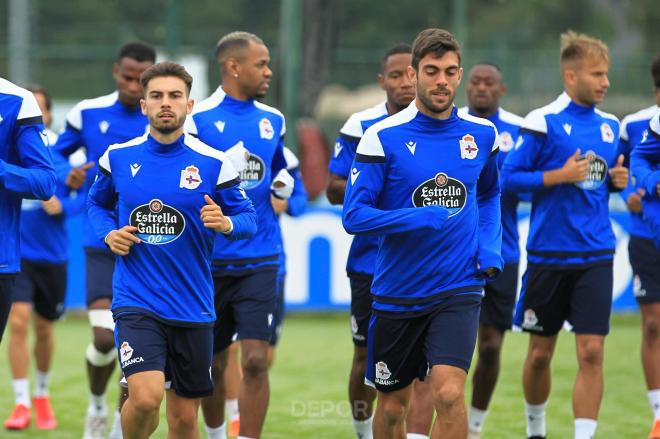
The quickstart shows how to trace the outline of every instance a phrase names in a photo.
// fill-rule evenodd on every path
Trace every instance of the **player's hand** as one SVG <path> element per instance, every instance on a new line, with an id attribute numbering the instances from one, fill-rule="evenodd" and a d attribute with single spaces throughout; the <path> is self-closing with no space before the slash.
<path id="1" fill-rule="evenodd" d="M 627 199 L 626 204 L 629 210 L 634 213 L 640 213 L 642 210 L 642 204 L 641 200 L 645 192 L 643 188 L 638 188 L 636 192 L 629 194 Z"/>
<path id="2" fill-rule="evenodd" d="M 272 208 L 276 214 L 279 214 L 286 211 L 288 208 L 288 200 L 286 199 L 281 199 L 276 197 L 272 194 L 271 193 L 270 199 Z"/>
<path id="3" fill-rule="evenodd" d="M 133 244 L 140 244 L 140 240 L 134 233 L 138 231 L 137 227 L 126 225 L 120 229 L 111 231 L 105 238 L 105 242 L 112 252 L 120 256 L 127 256 Z"/>
<path id="4" fill-rule="evenodd" d="M 579 147 L 575 152 L 565 163 L 561 169 L 562 175 L 562 181 L 565 183 L 575 183 L 585 181 L 588 175 L 589 161 L 586 159 L 580 157 L 581 152 Z"/>
<path id="5" fill-rule="evenodd" d="M 624 159 L 624 155 L 620 154 L 618 158 L 615 166 L 609 170 L 609 173 L 613 186 L 618 189 L 625 189 L 628 184 L 628 168 L 623 166 Z"/>
<path id="6" fill-rule="evenodd" d="M 66 186 L 72 189 L 79 189 L 84 183 L 86 179 L 87 171 L 92 168 L 96 164 L 92 161 L 90 161 L 81 166 L 72 169 L 67 176 L 66 181 Z"/>
<path id="7" fill-rule="evenodd" d="M 212 229 L 220 233 L 228 233 L 231 229 L 232 225 L 228 218 L 224 216 L 221 208 L 209 195 L 205 194 L 204 199 L 207 204 L 201 208 L 200 215 L 205 227 Z"/>
<path id="8" fill-rule="evenodd" d="M 53 216 L 60 215 L 63 210 L 61 202 L 54 194 L 50 199 L 47 200 L 42 203 L 42 207 L 47 214 Z"/>
<path id="9" fill-rule="evenodd" d="M 500 271 L 496 268 L 494 267 L 490 267 L 483 271 L 483 272 L 486 277 L 490 279 L 494 278 L 498 273 Z"/>

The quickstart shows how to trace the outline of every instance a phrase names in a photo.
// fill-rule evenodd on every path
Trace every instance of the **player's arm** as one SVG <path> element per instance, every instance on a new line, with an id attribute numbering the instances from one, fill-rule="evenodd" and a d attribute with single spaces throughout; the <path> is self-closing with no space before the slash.
<path id="1" fill-rule="evenodd" d="M 660 185 L 660 170 L 657 169 L 660 161 L 660 124 L 658 123 L 658 114 L 651 121 L 647 138 L 641 143 L 633 148 L 631 155 L 631 165 L 632 173 L 637 181 L 637 186 L 645 190 L 647 194 L 653 197 L 658 197 L 660 193 L 658 189 Z"/>
<path id="2" fill-rule="evenodd" d="M 367 130 L 358 147 L 351 171 L 350 181 L 347 186 L 342 218 L 343 225 L 346 231 L 351 234 L 389 234 L 428 229 L 441 229 L 448 217 L 448 211 L 443 206 L 431 206 L 419 208 L 402 208 L 390 210 L 382 210 L 377 208 L 377 201 L 381 193 L 383 185 L 386 180 L 387 165 L 385 154 L 375 131 Z"/>
<path id="3" fill-rule="evenodd" d="M 236 171 L 228 159 L 222 163 L 214 194 L 210 197 L 220 210 L 220 214 L 224 216 L 229 222 L 229 228 L 224 228 L 217 230 L 231 240 L 250 239 L 256 233 L 257 227 L 256 211 L 250 199 L 246 196 L 245 191 L 240 188 L 240 179 Z"/>
<path id="4" fill-rule="evenodd" d="M 335 143 L 333 154 L 329 164 L 329 178 L 326 190 L 326 195 L 329 202 L 334 205 L 340 205 L 344 202 L 344 198 L 347 184 L 348 175 L 349 175 L 357 146 L 360 139 L 340 133 Z"/>
<path id="5" fill-rule="evenodd" d="M 306 208 L 307 204 L 307 195 L 302 178 L 300 170 L 300 163 L 298 159 L 292 151 L 285 147 L 284 150 L 284 157 L 286 161 L 286 170 L 293 180 L 293 189 L 290 196 L 287 201 L 285 210 L 284 211 L 291 216 L 300 216 Z"/>
<path id="6" fill-rule="evenodd" d="M 276 214 L 280 214 L 288 209 L 288 201 L 293 192 L 295 184 L 295 180 L 288 170 L 288 164 L 284 152 L 284 138 L 281 137 L 273 157 L 271 164 L 271 205 Z"/>
<path id="7" fill-rule="evenodd" d="M 29 94 L 24 98 L 15 123 L 13 133 L 14 139 L 17 149 L 19 165 L 14 165 L 0 159 L 0 185 L 9 191 L 17 193 L 26 198 L 35 198 L 45 200 L 53 195 L 56 185 L 56 176 L 53 166 L 51 153 L 47 145 L 47 141 L 42 120 L 41 112 L 33 95 Z"/>
<path id="8" fill-rule="evenodd" d="M 94 163 L 90 162 L 78 167 L 71 166 L 68 161 L 68 157 L 83 146 L 82 127 L 82 113 L 77 105 L 67 114 L 65 127 L 58 136 L 57 142 L 53 145 L 54 157 L 58 171 L 58 179 L 65 181 L 66 185 L 73 189 L 78 189 L 85 183 L 87 171 L 93 167 Z"/>
<path id="9" fill-rule="evenodd" d="M 482 170 L 477 185 L 477 200 L 479 215 L 479 249 L 478 262 L 480 269 L 490 279 L 503 270 L 503 261 L 501 255 L 502 232 L 501 217 L 499 175 L 497 164 L 497 145 L 494 145 L 490 158 Z"/>
<path id="10" fill-rule="evenodd" d="M 641 198 L 644 193 L 643 189 L 636 187 L 633 180 L 631 171 L 629 177 L 627 186 L 620 192 L 620 196 L 626 204 L 629 210 L 634 213 L 640 213 L 642 208 Z M 619 141 L 619 147 L 618 154 L 622 154 L 624 158 L 623 166 L 630 169 L 630 161 L 632 149 L 632 146 L 628 140 L 628 136 L 624 132 L 625 128 L 622 127 L 621 137 Z"/>

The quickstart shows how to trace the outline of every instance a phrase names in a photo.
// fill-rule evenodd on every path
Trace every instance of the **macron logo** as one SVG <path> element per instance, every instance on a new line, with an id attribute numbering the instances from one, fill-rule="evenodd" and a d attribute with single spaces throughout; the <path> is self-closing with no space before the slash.
<path id="1" fill-rule="evenodd" d="M 102 134 L 106 134 L 108 130 L 110 125 L 107 121 L 104 120 L 99 123 L 99 128 Z"/>
<path id="2" fill-rule="evenodd" d="M 222 133 L 224 132 L 225 124 L 227 122 L 219 120 L 215 122 L 215 125 L 219 132 Z"/>
<path id="3" fill-rule="evenodd" d="M 350 179 L 351 177 L 351 182 L 354 186 L 356 180 L 358 177 L 360 173 L 361 172 L 356 169 L 358 168 L 353 168 L 351 172 Z"/>
<path id="4" fill-rule="evenodd" d="M 2 123 L 3 119 L 1 114 L 0 117 L 0 123 Z"/>
<path id="5" fill-rule="evenodd" d="M 343 148 L 343 146 L 340 142 L 336 142 L 334 146 L 334 157 L 337 158 L 341 152 Z"/>
<path id="6" fill-rule="evenodd" d="M 130 165 L 131 167 L 131 172 L 133 177 L 135 177 L 135 176 L 141 168 L 141 165 L 137 163 L 135 163 Z"/>
<path id="7" fill-rule="evenodd" d="M 406 142 L 406 146 L 410 151 L 413 156 L 415 153 L 416 146 L 416 142 L 411 141 L 407 141 L 409 142 Z"/>
<path id="8" fill-rule="evenodd" d="M 566 133 L 570 136 L 571 134 L 572 126 L 570 124 L 566 123 L 562 125 Z"/>

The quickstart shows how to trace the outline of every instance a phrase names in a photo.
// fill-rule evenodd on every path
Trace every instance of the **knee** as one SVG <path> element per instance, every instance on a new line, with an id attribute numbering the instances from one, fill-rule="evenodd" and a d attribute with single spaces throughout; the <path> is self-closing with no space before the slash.
<path id="1" fill-rule="evenodd" d="M 197 421 L 196 410 L 192 409 L 188 410 L 182 409 L 178 410 L 169 412 L 167 417 L 168 421 L 168 425 L 171 431 L 183 432 L 187 432 L 191 431 L 195 429 L 197 425 Z"/>
<path id="2" fill-rule="evenodd" d="M 479 347 L 479 361 L 485 365 L 485 366 L 490 367 L 497 365 L 499 363 L 501 344 L 495 341 L 487 341 L 482 343 Z"/>
<path id="3" fill-rule="evenodd" d="M 596 342 L 587 342 L 582 345 L 579 350 L 578 355 L 579 364 L 581 367 L 588 366 L 598 366 L 602 365 L 603 361 L 603 347 L 602 343 Z"/>
<path id="4" fill-rule="evenodd" d="M 11 331 L 13 336 L 25 337 L 27 334 L 29 315 L 25 315 L 24 313 L 15 312 L 11 312 L 9 316 L 9 323 Z"/>
<path id="5" fill-rule="evenodd" d="M 268 364 L 267 351 L 265 350 L 262 352 L 244 352 L 243 363 L 242 365 L 243 369 L 244 377 L 255 378 L 263 375 L 267 372 L 268 368 Z"/>
<path id="6" fill-rule="evenodd" d="M 93 344 L 96 349 L 100 352 L 105 353 L 109 352 L 115 348 L 115 342 L 113 332 L 107 329 L 102 328 L 94 327 L 94 337 Z"/>
<path id="7" fill-rule="evenodd" d="M 224 381 L 224 376 L 226 368 L 226 361 L 219 359 L 214 358 L 212 362 L 211 369 L 211 375 L 214 382 L 220 381 Z"/>
<path id="8" fill-rule="evenodd" d="M 643 325 L 643 334 L 645 339 L 649 342 L 654 342 L 660 338 L 660 318 L 645 318 Z"/>
<path id="9" fill-rule="evenodd" d="M 400 423 L 404 421 L 406 416 L 407 408 L 405 404 L 398 399 L 394 398 L 389 398 L 385 399 L 380 399 L 377 405 L 382 406 L 381 411 L 383 415 L 385 422 L 389 425 L 395 425 Z"/>
<path id="10" fill-rule="evenodd" d="M 535 347 L 530 351 L 529 356 L 529 363 L 533 369 L 538 370 L 543 370 L 549 367 L 552 359 L 552 352 L 546 349 Z"/>
<path id="11" fill-rule="evenodd" d="M 367 354 L 366 349 L 359 349 L 355 350 L 353 358 L 353 372 L 358 374 L 363 375 L 366 370 L 367 364 Z"/>
<path id="12" fill-rule="evenodd" d="M 449 382 L 444 382 L 439 386 L 432 388 L 432 394 L 433 400 L 435 405 L 439 411 L 446 412 L 450 411 L 463 400 L 464 393 L 463 387 L 457 383 Z"/>
<path id="13" fill-rule="evenodd" d="M 145 390 L 140 392 L 134 392 L 129 395 L 129 400 L 136 411 L 146 416 L 159 411 L 162 398 L 162 394 L 159 392 L 150 392 Z"/>

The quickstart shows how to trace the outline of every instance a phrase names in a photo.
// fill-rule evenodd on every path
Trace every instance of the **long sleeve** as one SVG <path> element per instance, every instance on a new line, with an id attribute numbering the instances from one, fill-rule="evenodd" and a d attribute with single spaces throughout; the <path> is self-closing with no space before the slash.
<path id="1" fill-rule="evenodd" d="M 483 169 L 477 184 L 477 200 L 479 212 L 479 251 L 478 262 L 482 271 L 492 267 L 496 268 L 501 272 L 503 268 L 503 261 L 501 256 L 502 234 L 499 178 L 496 157 L 492 156 Z"/>
<path id="2" fill-rule="evenodd" d="M 536 169 L 535 164 L 538 154 L 545 143 L 545 137 L 541 134 L 522 131 L 514 149 L 508 153 L 502 167 L 502 185 L 507 191 L 516 192 L 526 192 L 538 190 L 544 188 L 543 179 L 544 171 Z"/>
<path id="3" fill-rule="evenodd" d="M 117 222 L 115 214 L 115 208 L 117 200 L 117 196 L 111 175 L 107 175 L 100 170 L 96 179 L 90 189 L 87 199 L 87 211 L 89 219 L 94 231 L 102 242 L 109 233 L 117 228 Z"/>
<path id="4" fill-rule="evenodd" d="M 294 187 L 292 195 L 288 200 L 287 213 L 292 216 L 298 216 L 302 214 L 306 208 L 307 204 L 307 195 L 299 168 L 298 168 L 288 170 L 294 179 Z"/>
<path id="5" fill-rule="evenodd" d="M 233 231 L 225 236 L 231 240 L 251 239 L 257 231 L 257 221 L 256 212 L 250 199 L 246 196 L 244 191 L 240 189 L 238 179 L 235 184 L 217 189 L 213 198 L 220 206 L 226 216 L 230 217 L 233 225 Z"/>
<path id="6" fill-rule="evenodd" d="M 631 163 L 632 173 L 637 181 L 637 186 L 645 189 L 647 195 L 656 198 L 659 196 L 656 189 L 657 185 L 660 181 L 660 170 L 657 169 L 660 162 L 660 137 L 650 133 L 645 141 L 634 147 L 631 156 Z"/>
<path id="7" fill-rule="evenodd" d="M 82 193 L 76 192 L 72 192 L 66 197 L 61 198 L 60 201 L 62 205 L 62 211 L 65 216 L 74 216 L 81 213 L 85 210 L 86 204 L 86 200 Z"/>
<path id="8" fill-rule="evenodd" d="M 51 152 L 42 139 L 45 134 L 41 123 L 33 123 L 23 122 L 30 119 L 17 119 L 16 124 L 15 142 L 17 146 L 19 163 L 15 165 L 0 159 L 0 183 L 8 190 L 19 194 L 26 198 L 35 198 L 45 200 L 52 196 L 56 187 L 56 176 L 53 167 Z"/>

